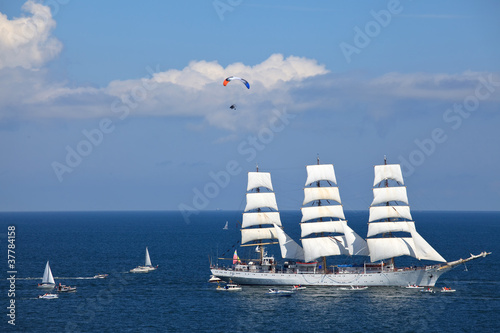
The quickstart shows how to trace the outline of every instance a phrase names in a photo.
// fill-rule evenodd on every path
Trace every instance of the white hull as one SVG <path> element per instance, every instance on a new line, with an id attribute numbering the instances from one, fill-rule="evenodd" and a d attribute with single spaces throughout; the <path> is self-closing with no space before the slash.
<path id="1" fill-rule="evenodd" d="M 148 273 L 148 272 L 156 270 L 156 267 L 148 266 L 140 266 L 135 268 L 129 271 L 132 273 Z"/>
<path id="2" fill-rule="evenodd" d="M 41 283 L 43 284 L 39 284 L 38 287 L 38 288 L 45 289 L 51 289 L 55 288 L 55 284 L 51 284 Z"/>
<path id="3" fill-rule="evenodd" d="M 415 284 L 421 286 L 434 286 L 439 277 L 449 269 L 444 269 L 438 270 L 438 266 L 425 269 L 408 270 L 374 273 L 347 273 L 331 274 L 309 273 L 272 273 L 226 270 L 215 268 L 210 269 L 212 274 L 226 281 L 232 280 L 235 283 L 243 285 L 283 285 L 322 286 L 397 286 L 403 287 Z"/>

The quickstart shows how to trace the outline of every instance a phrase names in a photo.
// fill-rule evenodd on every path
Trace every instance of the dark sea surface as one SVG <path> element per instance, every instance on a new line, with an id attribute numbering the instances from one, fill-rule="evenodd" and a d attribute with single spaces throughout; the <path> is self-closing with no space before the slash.
<path id="1" fill-rule="evenodd" d="M 246 256 L 245 250 L 235 245 L 240 236 L 236 220 L 241 220 L 241 212 L 216 211 L 192 214 L 188 224 L 178 212 L 72 212 L 42 213 L 0 213 L 0 245 L 4 254 L 2 263 L 4 280 L 1 299 L 4 312 L 0 331 L 43 332 L 500 332 L 500 269 L 498 264 L 500 227 L 500 212 L 412 212 L 419 233 L 445 258 L 450 261 L 491 250 L 492 255 L 457 267 L 440 278 L 435 289 L 446 286 L 456 289 L 455 293 L 425 294 L 417 290 L 393 287 L 368 289 L 363 291 L 348 291 L 333 287 L 310 287 L 289 297 L 273 297 L 266 294 L 267 287 L 244 286 L 241 292 L 217 292 L 214 285 L 207 282 L 210 277 L 209 258 L 231 257 L 236 247 L 242 258 Z M 7 279 L 8 226 L 15 226 L 15 267 L 17 279 L 15 283 L 15 326 L 8 325 L 9 285 Z M 35 286 L 40 282 L 48 259 L 56 282 L 77 287 L 77 293 L 61 294 L 59 299 L 50 300 L 36 299 L 43 292 Z M 347 210 L 346 215 L 351 227 L 360 235 L 366 235 L 368 213 Z M 298 242 L 300 212 L 282 212 L 282 221 L 286 232 Z M 145 274 L 130 274 L 128 270 L 143 264 L 146 245 L 148 247 L 153 265 L 159 265 L 158 270 Z M 92 279 L 97 273 L 109 273 L 108 279 Z M 400 258 L 396 264 L 404 265 L 408 259 Z M 337 263 L 349 262 L 347 258 L 338 258 Z M 221 230 L 227 220 L 230 230 Z"/>

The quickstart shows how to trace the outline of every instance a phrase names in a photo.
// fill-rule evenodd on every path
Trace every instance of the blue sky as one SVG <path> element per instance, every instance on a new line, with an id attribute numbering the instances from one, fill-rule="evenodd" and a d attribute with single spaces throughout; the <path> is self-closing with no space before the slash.
<path id="1" fill-rule="evenodd" d="M 279 207 L 288 210 L 300 209 L 306 165 L 315 163 L 318 154 L 322 162 L 334 164 L 345 210 L 365 210 L 370 206 L 374 164 L 382 163 L 385 154 L 390 163 L 402 163 L 411 207 L 417 210 L 499 210 L 500 197 L 500 133 L 500 42 L 500 4 L 496 1 L 400 1 L 332 2 L 215 0 L 211 1 L 150 1 L 145 2 L 56 0 L 50 1 L 0 1 L 0 211 L 81 210 L 182 210 L 188 215 L 202 209 L 243 209 L 246 173 L 258 168 L 271 172 Z M 251 84 L 250 91 L 235 81 L 224 87 L 221 81 L 232 75 L 245 77 Z"/>

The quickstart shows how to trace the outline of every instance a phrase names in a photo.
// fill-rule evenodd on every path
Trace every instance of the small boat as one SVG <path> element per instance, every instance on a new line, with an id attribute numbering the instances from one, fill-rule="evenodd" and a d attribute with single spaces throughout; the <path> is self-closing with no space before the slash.
<path id="1" fill-rule="evenodd" d="M 57 291 L 60 292 L 76 292 L 76 287 L 74 287 L 63 285 L 60 282 L 57 288 Z"/>
<path id="2" fill-rule="evenodd" d="M 49 289 L 53 289 L 55 286 L 55 282 L 49 265 L 49 261 L 47 261 L 44 273 L 41 284 L 38 284 L 38 288 Z"/>
<path id="3" fill-rule="evenodd" d="M 227 283 L 226 285 L 222 286 L 218 285 L 217 289 L 215 290 L 220 291 L 241 291 L 242 289 L 242 287 L 240 285 L 232 283 Z"/>
<path id="4" fill-rule="evenodd" d="M 95 279 L 103 279 L 108 277 L 108 274 L 98 274 L 93 277 Z"/>
<path id="5" fill-rule="evenodd" d="M 419 291 L 422 291 L 420 292 L 431 293 L 435 293 L 435 290 L 434 292 L 433 288 L 428 287 L 426 288 L 425 288 Z"/>
<path id="6" fill-rule="evenodd" d="M 224 225 L 223 230 L 228 230 L 228 221 L 226 221 L 225 226 Z"/>
<path id="7" fill-rule="evenodd" d="M 457 291 L 454 289 L 452 289 L 448 287 L 442 287 L 441 292 L 449 293 Z"/>
<path id="8" fill-rule="evenodd" d="M 288 290 L 280 290 L 272 288 L 270 288 L 267 294 L 273 295 L 284 296 L 290 296 L 295 292 Z"/>
<path id="9" fill-rule="evenodd" d="M 411 289 L 420 289 L 425 288 L 420 286 L 419 286 L 415 284 L 409 284 L 404 288 Z"/>
<path id="10" fill-rule="evenodd" d="M 41 299 L 57 299 L 58 297 L 58 295 L 56 294 L 47 293 L 43 295 L 39 295 L 38 298 Z"/>
<path id="11" fill-rule="evenodd" d="M 147 246 L 146 248 L 145 261 L 145 265 L 143 266 L 139 266 L 135 268 L 130 270 L 131 273 L 149 273 L 149 272 L 157 269 L 158 267 L 158 265 L 154 267 L 155 266 L 152 266 L 148 250 Z"/>
<path id="12" fill-rule="evenodd" d="M 306 287 L 299 285 L 295 285 L 292 287 L 292 291 L 302 290 L 306 289 Z"/>

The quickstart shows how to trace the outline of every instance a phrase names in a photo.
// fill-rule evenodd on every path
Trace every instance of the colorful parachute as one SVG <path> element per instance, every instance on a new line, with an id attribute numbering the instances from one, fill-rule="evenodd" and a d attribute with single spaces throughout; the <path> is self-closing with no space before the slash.
<path id="1" fill-rule="evenodd" d="M 246 80 L 239 77 L 231 76 L 224 80 L 223 85 L 226 86 L 230 81 L 235 80 L 239 80 L 249 89 L 250 89 L 250 85 L 249 84 Z"/>

